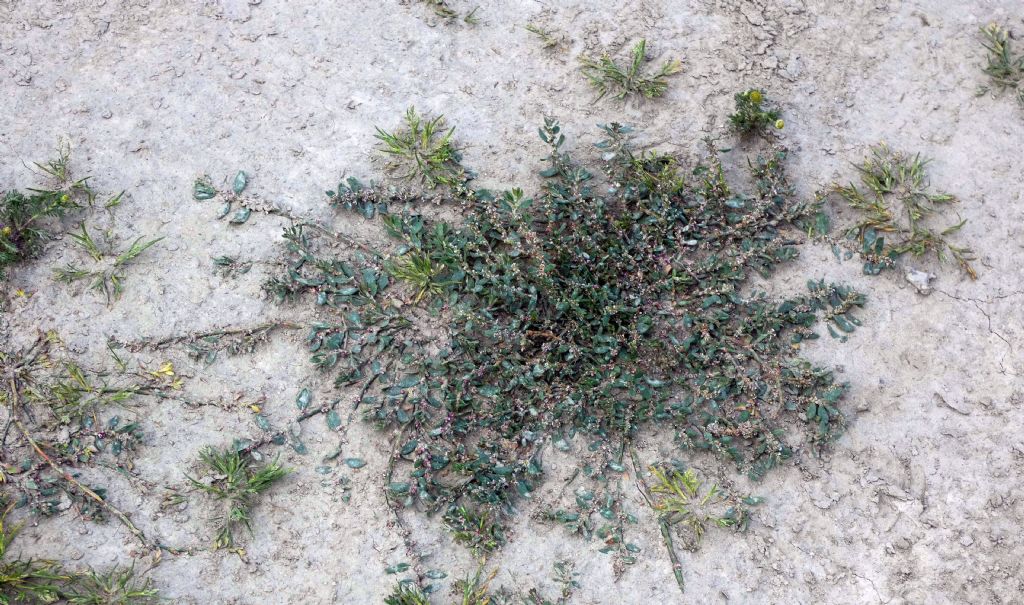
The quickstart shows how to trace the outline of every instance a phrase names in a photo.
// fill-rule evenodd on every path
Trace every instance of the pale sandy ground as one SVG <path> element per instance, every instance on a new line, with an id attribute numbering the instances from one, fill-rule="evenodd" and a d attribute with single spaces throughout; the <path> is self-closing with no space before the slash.
<path id="1" fill-rule="evenodd" d="M 49 269 L 74 255 L 66 240 L 52 243 L 44 259 L 13 274 L 9 287 L 30 291 L 0 316 L 4 336 L 14 347 L 37 328 L 57 330 L 86 359 L 102 360 L 106 339 L 170 335 L 304 312 L 306 305 L 284 310 L 259 296 L 266 265 L 232 281 L 213 275 L 209 257 L 224 253 L 274 261 L 282 219 L 259 215 L 238 229 L 213 220 L 214 208 L 190 200 L 191 181 L 206 172 L 222 183 L 241 167 L 253 175 L 253 193 L 355 233 L 371 233 L 368 225 L 332 216 L 321 194 L 343 174 L 374 176 L 372 125 L 392 126 L 408 105 L 448 115 L 484 185 L 532 184 L 543 148 L 534 131 L 544 114 L 561 118 L 573 147 L 588 155 L 597 122 L 624 121 L 643 129 L 642 142 L 685 153 L 698 151 L 703 134 L 722 133 L 733 91 L 764 86 L 785 110 L 791 170 L 803 196 L 852 173 L 849 165 L 879 140 L 933 157 L 933 182 L 962 198 L 963 237 L 979 251 L 979 280 L 964 279 L 952 266 L 923 265 L 938 274 L 937 293 L 921 297 L 895 273 L 866 279 L 855 262 L 838 263 L 827 250 L 806 249 L 802 260 L 784 271 L 783 287 L 821 276 L 847 281 L 870 293 L 863 326 L 845 345 L 828 339 L 805 354 L 843 369 L 851 427 L 824 460 L 805 454 L 752 489 L 767 498 L 746 535 L 713 533 L 698 554 L 683 553 L 688 593 L 679 595 L 650 514 L 645 512 L 631 539 L 643 547 L 639 562 L 616 582 L 597 541 L 587 542 L 533 520 L 530 512 L 557 499 L 570 465 L 551 456 L 549 480 L 515 523 L 515 539 L 488 564 L 502 568 L 494 584 L 548 587 L 553 560 L 574 558 L 582 586 L 573 603 L 1024 603 L 1024 440 L 1021 417 L 1024 405 L 1024 198 L 1024 111 L 1010 99 L 974 96 L 983 81 L 978 27 L 995 19 L 1024 34 L 1024 8 L 1018 0 L 954 1 L 481 1 L 478 26 L 444 26 L 416 1 L 99 0 L 56 2 L 0 0 L 0 187 L 32 184 L 22 163 L 47 157 L 59 136 L 70 137 L 78 172 L 94 174 L 97 189 L 130 192 L 109 226 L 124 239 L 134 232 L 166 236 L 130 274 L 125 297 L 114 306 L 54 283 Z M 296 472 L 257 509 L 255 538 L 246 539 L 246 559 L 224 552 L 165 557 L 149 574 L 173 603 L 380 603 L 394 580 L 383 569 L 408 558 L 386 512 L 380 488 L 388 438 L 357 422 L 349 430 L 348 451 L 370 462 L 352 477 L 351 503 L 313 467 L 334 442 L 307 427 L 310 456 L 283 455 Z M 112 484 L 111 498 L 147 531 L 179 544 L 205 544 L 210 533 L 207 502 L 195 494 L 182 512 L 158 512 L 165 486 L 180 488 L 200 446 L 252 433 L 252 412 L 145 402 L 146 443 L 137 466 L 139 481 Z M 192 378 L 186 388 L 205 397 L 266 396 L 265 412 L 280 426 L 294 417 L 294 394 L 305 384 L 327 397 L 331 383 L 308 364 L 299 335 L 289 335 L 249 357 L 226 358 L 205 369 L 176 352 L 141 355 L 145 364 L 171 359 Z M 656 59 L 681 56 L 686 66 L 664 99 L 635 105 L 597 102 L 577 71 L 576 56 L 627 44 L 646 36 Z M 67 515 L 29 527 L 18 542 L 22 553 L 58 558 L 69 565 L 126 563 L 141 552 L 121 526 L 87 524 Z M 457 578 L 473 570 L 473 559 L 432 520 L 406 514 L 434 566 Z M 521 26 L 531 21 L 565 34 L 566 48 L 544 51 Z M 642 449 L 648 460 L 672 454 L 653 438 Z M 630 490 L 627 505 L 643 511 L 641 498 Z"/>

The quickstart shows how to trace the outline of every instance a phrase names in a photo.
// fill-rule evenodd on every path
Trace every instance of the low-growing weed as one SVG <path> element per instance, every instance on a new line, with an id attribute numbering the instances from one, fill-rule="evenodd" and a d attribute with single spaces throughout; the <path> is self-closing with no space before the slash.
<path id="1" fill-rule="evenodd" d="M 927 160 L 916 154 L 912 156 L 892 150 L 883 143 L 871 148 L 871 155 L 858 165 L 861 184 L 834 185 L 831 190 L 862 217 L 844 232 L 859 243 L 859 252 L 864 260 L 864 273 L 875 275 L 894 264 L 897 259 L 908 253 L 915 257 L 933 254 L 940 262 L 951 257 L 968 276 L 974 279 L 977 275 L 971 263 L 975 259 L 971 248 L 953 243 L 950 238 L 965 224 L 965 220 L 938 227 L 931 226 L 945 209 L 958 202 L 957 198 L 945 192 L 931 190 L 926 173 Z"/>
<path id="2" fill-rule="evenodd" d="M 987 63 L 983 70 L 989 78 L 991 86 L 984 86 L 979 90 L 979 94 L 984 94 L 993 88 L 1000 92 L 1010 92 L 1024 109 L 1024 53 L 1016 54 L 1011 47 L 1012 42 L 1009 31 L 993 23 L 981 29 L 983 37 L 983 46 L 988 52 L 986 59 Z"/>
<path id="3" fill-rule="evenodd" d="M 200 452 L 200 461 L 203 468 L 209 475 L 209 479 L 202 481 L 189 477 L 192 484 L 218 501 L 223 510 L 214 517 L 217 528 L 214 543 L 215 548 L 227 548 L 234 545 L 235 531 L 239 525 L 243 526 L 251 533 L 251 512 L 259 496 L 290 472 L 276 460 L 263 465 L 256 464 L 249 453 L 232 446 L 222 451 L 209 446 Z"/>
<path id="4" fill-rule="evenodd" d="M 399 172 L 402 178 L 419 180 L 431 188 L 441 185 L 454 187 L 465 182 L 467 176 L 461 165 L 461 154 L 453 141 L 454 127 L 448 128 L 442 115 L 431 118 L 422 116 L 416 112 L 415 108 L 411 107 L 406 111 L 404 127 L 390 133 L 378 127 L 375 137 L 382 142 L 378 150 L 390 158 L 388 169 Z"/>
<path id="5" fill-rule="evenodd" d="M 581 59 L 583 73 L 593 87 L 598 91 L 598 100 L 610 94 L 615 98 L 621 100 L 631 95 L 641 95 L 647 98 L 655 98 L 664 95 L 668 86 L 668 78 L 682 71 L 682 62 L 677 59 L 666 60 L 655 72 L 647 73 L 642 68 L 647 59 L 646 40 L 641 39 L 631 50 L 629 63 L 625 66 L 619 65 L 607 53 L 596 59 L 587 57 Z"/>
<path id="6" fill-rule="evenodd" d="M 736 111 L 728 117 L 734 131 L 744 134 L 765 132 L 771 127 L 781 130 L 784 126 L 784 122 L 781 118 L 781 113 L 776 109 L 768 107 L 764 91 L 757 89 L 753 89 L 738 93 L 734 96 Z"/>
<path id="7" fill-rule="evenodd" d="M 57 281 L 70 284 L 79 281 L 87 281 L 91 290 L 103 293 L 108 303 L 119 299 L 124 290 L 125 270 L 131 264 L 145 251 L 163 239 L 162 237 L 144 241 L 146 237 L 137 237 L 124 251 L 116 252 L 112 247 L 110 234 L 105 234 L 100 244 L 88 231 L 84 223 L 80 224 L 80 233 L 71 233 L 72 241 L 90 256 L 93 266 L 88 268 L 69 262 L 65 267 L 54 270 Z"/>

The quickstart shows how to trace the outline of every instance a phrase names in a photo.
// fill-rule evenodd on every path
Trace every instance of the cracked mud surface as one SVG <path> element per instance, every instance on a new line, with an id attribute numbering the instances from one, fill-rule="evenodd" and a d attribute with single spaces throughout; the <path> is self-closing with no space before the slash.
<path id="1" fill-rule="evenodd" d="M 252 193 L 358 237 L 373 237 L 367 225 L 331 214 L 321 194 L 343 174 L 371 178 L 381 167 L 370 159 L 375 124 L 390 128 L 408 105 L 448 116 L 483 187 L 531 184 L 544 149 L 534 133 L 544 114 L 559 117 L 574 149 L 585 150 L 595 139 L 594 124 L 619 120 L 639 127 L 642 143 L 684 153 L 700 152 L 702 135 L 721 133 L 736 90 L 763 86 L 783 107 L 793 180 L 805 197 L 833 180 L 849 180 L 855 162 L 877 141 L 932 157 L 932 182 L 963 200 L 957 209 L 968 221 L 960 236 L 978 251 L 978 281 L 966 280 L 952 265 L 914 264 L 937 275 L 932 295 L 922 296 L 896 272 L 866 278 L 855 261 L 838 262 L 829 250 L 807 247 L 782 280 L 797 287 L 810 276 L 848 282 L 870 295 L 863 326 L 845 343 L 821 342 L 805 352 L 813 361 L 842 368 L 850 427 L 823 460 L 804 452 L 753 489 L 767 498 L 746 535 L 710 534 L 699 553 L 681 553 L 688 593 L 679 595 L 653 519 L 643 516 L 632 540 L 643 548 L 639 561 L 616 582 L 600 547 L 535 521 L 530 512 L 561 497 L 572 466 L 553 457 L 547 482 L 514 523 L 514 539 L 489 562 L 501 568 L 495 584 L 549 587 L 553 561 L 574 558 L 582 587 L 573 603 L 1024 603 L 1024 268 L 1023 113 L 1010 99 L 974 95 L 983 78 L 977 28 L 993 19 L 1024 32 L 1024 15 L 1017 1 L 878 1 L 481 2 L 479 25 L 445 27 L 419 3 L 369 2 L 120 0 L 51 2 L 0 0 L 0 184 L 9 189 L 33 184 L 23 164 L 49 156 L 59 135 L 71 138 L 76 171 L 93 175 L 98 190 L 129 193 L 107 226 L 123 238 L 134 232 L 166 236 L 129 274 L 124 298 L 113 305 L 53 282 L 51 269 L 72 255 L 68 240 L 53 242 L 42 259 L 12 272 L 0 334 L 11 346 L 25 343 L 39 329 L 56 329 L 78 355 L 102 362 L 107 339 L 158 338 L 304 313 L 263 299 L 259 285 L 274 269 L 261 263 L 239 278 L 223 279 L 211 271 L 210 257 L 227 254 L 274 262 L 283 218 L 260 215 L 236 229 L 214 220 L 215 208 L 191 200 L 192 179 L 209 173 L 220 186 L 240 167 L 253 176 Z M 357 422 L 348 429 L 346 449 L 369 465 L 351 472 L 352 497 L 345 505 L 338 485 L 313 471 L 314 463 L 289 452 L 283 458 L 297 471 L 259 507 L 244 557 L 220 551 L 167 557 L 149 574 L 174 603 L 380 603 L 394 581 L 384 568 L 407 558 L 379 486 L 386 462 L 386 437 Z M 222 403 L 216 407 L 145 403 L 146 440 L 134 479 L 112 483 L 111 499 L 144 529 L 176 543 L 207 543 L 209 504 L 195 495 L 181 510 L 159 510 L 165 488 L 184 487 L 198 448 L 252 432 L 252 415 L 245 404 L 260 401 L 274 423 L 291 421 L 295 395 L 304 385 L 326 398 L 333 387 L 308 363 L 301 335 L 288 333 L 251 356 L 224 358 L 207 368 L 172 350 L 139 354 L 147 366 L 173 359 L 195 396 Z M 596 102 L 577 70 L 576 56 L 625 47 L 646 36 L 655 61 L 678 55 L 686 66 L 660 101 L 635 103 Z M 27 527 L 17 544 L 22 553 L 102 566 L 144 555 L 121 526 L 88 524 L 66 515 Z M 452 580 L 473 571 L 473 559 L 431 519 L 409 514 L 412 535 Z M 564 48 L 546 51 L 521 26 L 530 22 L 566 35 Z M 332 445 L 312 427 L 307 436 L 313 459 Z M 670 452 L 653 439 L 640 447 L 650 458 Z M 626 505 L 643 510 L 642 497 L 632 492 Z"/>

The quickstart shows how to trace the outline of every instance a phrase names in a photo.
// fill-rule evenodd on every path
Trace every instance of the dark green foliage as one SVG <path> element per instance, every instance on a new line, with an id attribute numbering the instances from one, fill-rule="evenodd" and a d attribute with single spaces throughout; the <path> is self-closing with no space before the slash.
<path id="1" fill-rule="evenodd" d="M 216 517 L 217 531 L 214 541 L 214 548 L 226 548 L 234 545 L 234 532 L 239 524 L 251 532 L 251 510 L 255 504 L 258 496 L 290 472 L 276 460 L 264 465 L 254 464 L 251 453 L 233 445 L 223 450 L 207 447 L 200 452 L 200 461 L 206 472 L 210 473 L 210 481 L 202 481 L 189 477 L 194 486 L 207 493 L 220 503 L 222 510 Z"/>
<path id="2" fill-rule="evenodd" d="M 886 268 L 894 265 L 896 259 L 909 252 L 914 258 L 933 253 L 941 262 L 950 256 L 972 280 L 978 276 L 970 263 L 974 258 L 972 249 L 951 243 L 948 237 L 954 234 L 965 224 L 964 220 L 939 228 L 932 227 L 932 222 L 944 209 L 959 201 L 952 194 L 930 190 L 926 170 L 928 161 L 918 154 L 911 156 L 892 150 L 883 143 L 871 148 L 871 155 L 858 166 L 862 188 L 852 183 L 848 186 L 834 185 L 832 191 L 863 216 L 857 223 L 846 229 L 846 234 L 858 242 L 859 252 L 865 261 L 863 273 L 876 275 Z"/>
<path id="3" fill-rule="evenodd" d="M 778 110 L 766 107 L 765 92 L 758 89 L 752 89 L 745 92 L 737 93 L 734 97 L 737 111 L 728 117 L 734 130 L 744 134 L 767 131 L 771 127 L 782 129 L 785 125 Z"/>
<path id="4" fill-rule="evenodd" d="M 660 97 L 667 91 L 669 77 L 682 71 L 682 63 L 677 59 L 669 60 L 663 63 L 659 69 L 652 73 L 644 73 L 642 66 L 647 59 L 646 40 L 642 39 L 631 50 L 630 62 L 625 66 L 620 66 L 606 54 L 597 59 L 586 57 L 581 59 L 583 73 L 590 83 L 598 92 L 598 100 L 609 94 L 620 101 L 630 95 L 638 94 L 648 98 Z"/>
<path id="5" fill-rule="evenodd" d="M 1024 109 L 1024 54 L 1015 54 L 1011 47 L 1011 38 L 1007 30 L 993 23 L 981 30 L 984 40 L 982 44 L 987 51 L 987 63 L 984 69 L 984 73 L 989 76 L 992 87 L 1000 91 L 1009 91 Z M 983 94 L 988 91 L 990 87 L 982 87 L 979 93 Z"/>
<path id="6" fill-rule="evenodd" d="M 336 372 L 338 386 L 359 386 L 355 407 L 376 424 L 398 430 L 387 492 L 393 502 L 430 511 L 449 511 L 447 522 L 458 534 L 483 519 L 496 523 L 543 481 L 542 451 L 549 440 L 568 447 L 573 436 L 586 437 L 599 464 L 586 476 L 601 489 L 580 514 L 598 513 L 606 520 L 590 526 L 622 556 L 631 556 L 621 534 L 628 512 L 619 509 L 616 484 L 624 448 L 643 431 L 674 431 L 683 456 L 716 453 L 756 479 L 793 453 L 790 425 L 807 426 L 806 439 L 819 447 L 835 437 L 844 425 L 837 403 L 845 388 L 827 372 L 795 357 L 800 341 L 816 337 L 812 327 L 823 317 L 837 337 L 858 325 L 851 312 L 865 300 L 847 288 L 811 281 L 809 293 L 779 301 L 747 288 L 754 273 L 768 278 L 776 266 L 797 257 L 797 236 L 816 208 L 795 201 L 783 169 L 784 153 L 778 150 L 750 166 L 757 188 L 749 194 L 732 191 L 715 156 L 687 168 L 675 157 L 632 151 L 625 126 L 603 126 L 603 183 L 563 151 L 564 138 L 557 123 L 547 119 L 540 136 L 550 146 L 543 189 L 532 198 L 517 188 L 500 194 L 457 189 L 455 196 L 439 200 L 460 207 L 465 219 L 457 225 L 424 217 L 412 203 L 421 199 L 351 181 L 329 197 L 334 206 L 379 222 L 399 246 L 394 254 L 357 249 L 342 257 L 329 255 L 309 230 L 294 227 L 284 233 L 291 259 L 287 271 L 266 286 L 283 301 L 309 295 L 323 312 L 307 338 L 316 365 Z"/>
<path id="7" fill-rule="evenodd" d="M 418 587 L 408 583 L 399 583 L 388 597 L 385 598 L 386 605 L 430 605 L 428 598 Z"/>
<path id="8" fill-rule="evenodd" d="M 232 181 L 230 190 L 222 191 L 215 188 L 209 176 L 202 176 L 193 183 L 193 199 L 200 201 L 213 200 L 219 198 L 221 205 L 217 213 L 216 219 L 223 219 L 229 216 L 228 225 L 241 225 L 247 222 L 254 211 L 273 213 L 280 211 L 277 207 L 271 204 L 262 203 L 250 196 L 243 195 L 250 181 L 250 177 L 245 171 L 238 171 Z"/>

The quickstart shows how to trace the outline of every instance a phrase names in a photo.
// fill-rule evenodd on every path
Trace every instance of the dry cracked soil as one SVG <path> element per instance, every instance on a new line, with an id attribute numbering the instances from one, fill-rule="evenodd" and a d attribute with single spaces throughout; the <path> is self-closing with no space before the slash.
<path id="1" fill-rule="evenodd" d="M 979 28 L 992 20 L 1024 34 L 1024 8 L 1018 0 L 480 0 L 476 24 L 445 23 L 423 2 L 347 0 L 0 0 L 0 183 L 5 189 L 29 186 L 37 179 L 25 166 L 50 155 L 59 136 L 70 140 L 75 174 L 89 174 L 100 192 L 127 191 L 122 205 L 99 225 L 125 240 L 135 232 L 165 237 L 128 271 L 124 297 L 109 306 L 100 296 L 54 282 L 52 269 L 76 255 L 67 237 L 49 243 L 42 258 L 14 269 L 4 287 L 0 329 L 5 346 L 23 346 L 40 330 L 55 330 L 77 356 L 102 363 L 108 338 L 128 342 L 303 315 L 266 299 L 259 288 L 281 255 L 282 217 L 260 214 L 239 227 L 215 220 L 215 207 L 191 199 L 192 181 L 207 173 L 223 188 L 239 168 L 252 175 L 252 195 L 360 238 L 375 237 L 366 223 L 332 213 L 322 195 L 341 175 L 378 176 L 373 125 L 393 127 L 407 106 L 447 116 L 481 185 L 534 187 L 544 149 L 535 132 L 544 115 L 559 117 L 575 151 L 592 155 L 596 123 L 623 122 L 637 126 L 642 144 L 686 155 L 702 152 L 702 136 L 723 134 L 735 91 L 764 87 L 783 109 L 791 175 L 802 197 L 855 175 L 852 166 L 877 141 L 930 157 L 932 183 L 962 199 L 956 210 L 968 221 L 959 236 L 978 252 L 975 282 L 948 265 L 916 263 L 937 276 L 931 295 L 921 295 L 896 272 L 865 277 L 856 261 L 841 262 L 825 247 L 809 245 L 776 283 L 800 285 L 809 274 L 847 282 L 870 294 L 861 328 L 844 344 L 825 337 L 803 353 L 816 362 L 836 367 L 851 389 L 843 402 L 850 428 L 821 458 L 804 451 L 753 489 L 766 497 L 746 534 L 711 533 L 698 553 L 680 553 L 688 587 L 680 595 L 656 527 L 647 514 L 634 531 L 640 560 L 616 579 L 598 540 L 586 541 L 542 523 L 530 513 L 565 496 L 572 465 L 553 454 L 547 481 L 514 522 L 511 542 L 486 563 L 499 571 L 492 585 L 536 586 L 552 594 L 552 562 L 574 560 L 580 586 L 570 603 L 716 603 L 829 604 L 1024 603 L 1024 262 L 1024 111 L 1008 95 L 976 94 L 985 81 Z M 56 558 L 71 567 L 125 565 L 135 558 L 170 603 L 381 603 L 397 578 L 384 569 L 408 558 L 381 488 L 389 438 L 359 421 L 348 428 L 346 449 L 368 466 L 335 471 L 351 480 L 348 503 L 337 476 L 317 473 L 314 460 L 334 445 L 326 430 L 305 428 L 311 454 L 281 453 L 294 472 L 259 504 L 243 552 L 204 550 L 191 555 L 164 555 L 157 564 L 117 522 L 91 524 L 70 513 L 46 520 L 14 513 L 29 523 L 15 544 L 18 555 Z M 300 333 L 285 333 L 253 353 L 203 365 L 174 350 L 138 353 L 146 368 L 172 360 L 191 394 L 223 404 L 194 408 L 160 400 L 141 403 L 145 437 L 133 475 L 113 480 L 110 499 L 143 529 L 175 544 L 208 544 L 210 503 L 194 493 L 183 505 L 160 507 L 167 489 L 186 490 L 199 448 L 252 433 L 254 402 L 278 425 L 293 420 L 295 395 L 304 386 L 327 398 L 332 382 L 309 365 Z M 599 103 L 578 69 L 578 56 L 626 48 L 642 36 L 655 60 L 681 57 L 684 67 L 661 100 Z M 451 581 L 472 572 L 476 562 L 431 518 L 407 514 L 409 529 L 434 566 L 447 572 L 434 602 L 449 602 Z M 257 261 L 247 274 L 227 279 L 212 272 L 211 256 L 238 255 Z M 562 42 L 548 50 L 524 26 L 530 22 L 557 33 Z M 669 445 L 652 438 L 639 446 L 652 458 Z M 640 493 L 629 491 L 627 506 L 644 509 Z M 452 0 L 454 8 L 465 12 L 478 4 Z"/>

